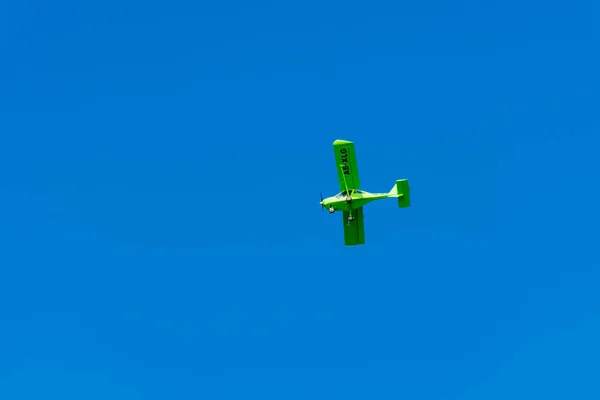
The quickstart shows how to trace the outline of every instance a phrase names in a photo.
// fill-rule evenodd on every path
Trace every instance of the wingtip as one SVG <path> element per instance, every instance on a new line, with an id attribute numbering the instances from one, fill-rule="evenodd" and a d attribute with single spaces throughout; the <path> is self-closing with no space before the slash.
<path id="1" fill-rule="evenodd" d="M 345 140 L 340 139 L 336 139 L 333 144 L 336 145 L 353 144 L 353 142 Z"/>

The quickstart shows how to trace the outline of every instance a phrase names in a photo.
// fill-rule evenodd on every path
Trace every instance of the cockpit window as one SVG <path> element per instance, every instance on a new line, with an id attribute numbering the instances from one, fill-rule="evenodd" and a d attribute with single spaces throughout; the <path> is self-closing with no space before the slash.
<path id="1" fill-rule="evenodd" d="M 336 195 L 335 198 L 345 198 L 347 196 L 346 191 L 342 191 L 342 192 Z M 359 190 L 350 190 L 351 194 L 363 194 L 363 192 Z"/>

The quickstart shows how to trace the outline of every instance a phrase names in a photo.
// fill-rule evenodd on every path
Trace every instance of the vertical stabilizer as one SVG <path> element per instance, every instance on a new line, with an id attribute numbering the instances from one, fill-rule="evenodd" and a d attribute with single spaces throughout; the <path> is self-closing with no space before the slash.
<path id="1" fill-rule="evenodd" d="M 397 180 L 396 183 L 389 193 L 389 197 L 398 197 L 398 204 L 400 208 L 410 207 L 410 189 L 407 178 L 402 180 Z"/>

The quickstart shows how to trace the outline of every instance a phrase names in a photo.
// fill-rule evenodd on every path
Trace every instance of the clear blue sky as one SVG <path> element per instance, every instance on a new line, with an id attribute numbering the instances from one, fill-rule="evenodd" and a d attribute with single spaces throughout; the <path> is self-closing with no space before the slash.
<path id="1" fill-rule="evenodd" d="M 237 2 L 73 1 L 0 1 L 0 305 L 0 399 L 469 399 L 599 399 L 600 276 L 598 195 L 600 78 L 599 6 L 592 1 Z M 338 191 L 332 144 L 336 138 L 355 141 L 363 190 L 388 191 L 396 179 L 410 179 L 413 208 L 399 209 L 393 200 L 374 203 L 365 209 L 366 246 L 344 248 L 340 216 L 320 212 L 319 191 L 330 196 Z"/>

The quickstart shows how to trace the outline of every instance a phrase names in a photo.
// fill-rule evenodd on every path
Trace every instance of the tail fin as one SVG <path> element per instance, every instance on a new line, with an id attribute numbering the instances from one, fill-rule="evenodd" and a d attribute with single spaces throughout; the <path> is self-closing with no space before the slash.
<path id="1" fill-rule="evenodd" d="M 396 183 L 389 193 L 389 197 L 398 197 L 398 204 L 400 208 L 410 207 L 410 189 L 407 178 L 402 180 L 397 180 Z"/>

